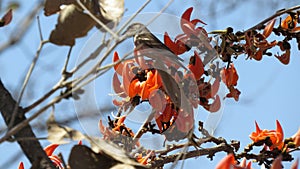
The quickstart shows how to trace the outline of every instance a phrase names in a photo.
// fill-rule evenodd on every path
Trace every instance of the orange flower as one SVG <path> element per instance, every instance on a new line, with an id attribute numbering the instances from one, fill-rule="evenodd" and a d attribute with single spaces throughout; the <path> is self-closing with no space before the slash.
<path id="1" fill-rule="evenodd" d="M 235 166 L 236 162 L 233 154 L 229 154 L 221 160 L 216 167 L 216 169 L 231 169 L 234 164 Z"/>
<path id="2" fill-rule="evenodd" d="M 283 148 L 283 143 L 284 145 L 283 138 L 284 136 L 282 128 L 278 120 L 276 120 L 276 130 L 265 130 L 267 129 L 261 130 L 259 127 L 256 121 L 255 123 L 256 127 L 256 131 L 251 133 L 251 134 L 249 137 L 254 141 L 252 142 L 256 142 L 264 140 L 268 137 L 269 137 L 272 143 L 273 144 L 269 147 L 271 151 L 272 150 L 275 148 L 278 148 L 279 150 Z"/>
<path id="3" fill-rule="evenodd" d="M 152 156 L 153 152 L 154 151 L 150 151 L 146 156 L 144 156 L 141 154 L 138 155 L 137 158 L 136 158 L 139 163 L 144 165 L 148 164 L 149 158 Z"/>
<path id="4" fill-rule="evenodd" d="M 220 71 L 222 80 L 226 85 L 228 87 L 232 86 L 236 86 L 237 84 L 238 79 L 239 77 L 233 63 L 231 63 L 228 69 L 224 68 Z"/>
<path id="5" fill-rule="evenodd" d="M 229 93 L 224 97 L 230 98 L 234 98 L 236 102 L 237 101 L 239 100 L 239 95 L 242 93 L 240 91 L 232 86 L 230 87 L 229 88 Z"/>
<path id="6" fill-rule="evenodd" d="M 58 156 L 54 155 L 53 154 L 53 153 L 55 150 L 59 145 L 57 144 L 51 144 L 49 145 L 45 148 L 44 149 L 45 152 L 56 168 L 60 169 L 64 169 L 63 165 L 61 164 L 63 164 L 61 160 Z M 18 169 L 24 169 L 24 165 L 23 162 L 20 162 Z"/>
<path id="7" fill-rule="evenodd" d="M 282 156 L 281 155 L 277 157 L 272 163 L 271 169 L 282 169 L 282 163 L 281 165 L 282 160 Z"/>
<path id="8" fill-rule="evenodd" d="M 20 162 L 19 167 L 18 165 L 18 169 L 24 169 L 24 165 L 23 162 Z"/>
<path id="9" fill-rule="evenodd" d="M 190 62 L 188 66 L 188 67 L 192 72 L 194 75 L 196 80 L 199 80 L 204 73 L 204 65 L 199 55 L 195 50 L 194 53 L 194 57 L 193 55 L 190 59 Z"/>
<path id="10" fill-rule="evenodd" d="M 270 169 L 282 169 L 282 156 L 281 155 L 279 156 L 273 161 Z M 292 164 L 291 169 L 298 169 L 298 160 L 297 160 Z"/>
<path id="11" fill-rule="evenodd" d="M 220 109 L 221 105 L 221 103 L 219 95 L 215 95 L 217 96 L 214 98 L 212 99 L 214 99 L 213 103 L 209 104 L 203 104 L 203 107 L 207 110 L 212 113 L 215 112 L 216 112 Z"/>
<path id="12" fill-rule="evenodd" d="M 109 127 L 105 127 L 102 122 L 102 120 L 100 120 L 98 126 L 101 133 L 102 135 L 103 133 L 103 139 L 106 140 L 114 141 L 115 137 L 116 139 L 119 134 L 120 134 L 124 136 L 130 137 L 134 137 L 134 134 L 132 130 L 124 124 L 124 122 L 126 118 L 126 116 L 121 116 L 116 120 L 112 121 L 109 119 L 110 120 L 109 122 L 110 126 Z M 134 145 L 139 146 L 140 146 L 140 143 L 138 142 Z"/>
<path id="13" fill-rule="evenodd" d="M 189 48 L 185 43 L 185 39 L 180 39 L 181 35 L 179 35 L 175 38 L 174 42 L 172 41 L 167 32 L 165 32 L 164 37 L 164 42 L 167 47 L 175 54 L 178 55 L 182 54 L 187 51 L 189 50 Z"/>
<path id="14" fill-rule="evenodd" d="M 218 88 L 219 90 L 220 82 L 219 77 L 217 77 L 212 84 L 208 82 L 204 82 L 204 80 L 202 77 L 198 82 L 199 95 L 200 97 L 199 104 L 201 105 L 207 110 L 211 112 L 215 112 L 219 110 L 221 106 L 221 103 L 220 98 L 217 94 Z M 209 105 L 210 100 L 212 100 L 214 101 L 210 104 Z"/>
<path id="15" fill-rule="evenodd" d="M 193 11 L 193 7 L 191 7 L 187 9 L 182 15 L 180 24 L 182 29 L 185 34 L 189 36 L 191 35 L 195 35 L 197 37 L 202 32 L 207 34 L 205 30 L 201 27 L 196 27 L 197 23 L 201 23 L 205 25 L 207 24 L 205 23 L 199 19 L 190 20 L 192 19 L 190 19 L 192 11 Z"/>
<path id="16" fill-rule="evenodd" d="M 251 169 L 251 162 L 248 162 L 248 164 L 246 164 L 246 159 L 244 158 L 242 162 L 241 161 L 240 165 L 236 165 L 237 162 L 236 162 L 233 154 L 231 153 L 229 154 L 220 161 L 216 167 L 216 169 Z"/>
<path id="17" fill-rule="evenodd" d="M 300 31 L 300 27 L 298 27 L 300 26 L 296 27 L 297 25 L 297 19 L 292 17 L 293 16 L 289 15 L 281 22 L 281 28 L 288 30 L 290 30 L 292 32 L 296 32 Z"/>
<path id="18" fill-rule="evenodd" d="M 142 76 L 146 75 L 146 77 L 138 78 L 138 77 L 130 82 L 129 89 L 129 94 L 128 94 L 130 98 L 135 97 L 133 96 L 139 95 L 140 96 L 142 100 L 148 100 L 149 98 L 150 93 L 157 89 L 158 89 L 162 86 L 162 82 L 161 78 L 156 70 L 150 71 L 152 70 L 145 70 L 145 73 L 141 73 Z M 147 79 L 144 79 L 145 78 Z"/>
<path id="19" fill-rule="evenodd" d="M 166 96 L 161 90 L 157 89 L 153 91 L 152 91 L 149 96 L 149 102 L 152 107 L 158 112 L 163 112 L 165 109 L 167 104 L 167 100 Z"/>
<path id="20" fill-rule="evenodd" d="M 297 146 L 295 147 L 299 147 L 300 145 L 300 127 L 297 132 L 298 133 L 295 133 L 292 137 L 293 140 L 295 145 Z"/>
<path id="21" fill-rule="evenodd" d="M 281 51 L 282 51 L 286 52 L 281 55 L 279 55 L 275 54 L 275 57 L 282 63 L 286 65 L 289 64 L 290 58 L 290 51 L 291 47 L 289 43 L 286 41 L 281 41 L 276 44 L 280 47 Z"/>
<path id="22" fill-rule="evenodd" d="M 277 41 L 275 40 L 271 42 L 268 42 L 267 39 L 270 35 L 271 34 L 276 20 L 274 19 L 273 19 L 266 25 L 264 30 L 263 33 L 254 33 L 253 31 L 249 31 L 245 33 L 245 37 L 246 43 L 244 47 L 245 47 L 245 50 L 249 57 L 259 61 L 262 59 L 263 55 L 264 52 L 268 49 L 273 47 L 277 45 Z"/>
<path id="23" fill-rule="evenodd" d="M 188 133 L 194 126 L 194 113 L 192 108 L 191 111 L 192 112 L 185 112 L 182 110 L 180 110 L 176 118 L 175 123 L 176 126 L 178 130 L 184 133 Z"/>
<path id="24" fill-rule="evenodd" d="M 155 117 L 156 123 L 160 131 L 161 132 L 162 132 L 168 129 L 172 124 L 173 120 L 171 120 L 172 118 L 175 114 L 176 113 L 174 109 L 172 109 L 172 105 L 169 103 L 167 103 L 165 108 L 162 112 L 158 112 L 158 111 L 155 113 Z"/>

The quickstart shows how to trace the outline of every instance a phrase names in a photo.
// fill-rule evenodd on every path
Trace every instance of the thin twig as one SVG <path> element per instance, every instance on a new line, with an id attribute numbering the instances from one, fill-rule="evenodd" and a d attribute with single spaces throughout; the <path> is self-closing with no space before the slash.
<path id="1" fill-rule="evenodd" d="M 70 73 L 74 74 L 77 71 L 81 68 L 88 62 L 91 60 L 95 59 L 99 54 L 107 45 L 108 41 L 105 42 L 101 44 L 101 45 L 97 47 L 97 49 L 93 51 L 90 55 L 77 66 L 70 71 Z"/>
<path id="2" fill-rule="evenodd" d="M 50 41 L 41 41 L 37 50 L 36 53 L 35 57 L 34 57 L 29 69 L 27 72 L 25 79 L 21 88 L 21 90 L 15 106 L 10 123 L 9 122 L 8 128 L 11 128 L 14 123 L 15 117 L 17 113 L 18 107 L 21 101 L 25 90 L 30 78 L 35 67 L 37 62 L 40 55 L 40 53 L 44 45 Z"/>
<path id="3" fill-rule="evenodd" d="M 210 148 L 200 149 L 187 152 L 182 154 L 183 153 L 178 153 L 171 155 L 163 157 L 161 157 L 151 163 L 151 168 L 161 167 L 162 166 L 169 163 L 172 163 L 178 159 L 179 160 L 183 160 L 191 158 L 193 158 L 206 155 L 210 155 L 214 154 L 218 152 L 225 152 L 232 151 L 232 150 L 236 143 L 226 144 L 224 143 L 222 143 L 218 145 Z"/>
<path id="4" fill-rule="evenodd" d="M 126 21 L 116 33 L 117 34 L 119 34 L 124 28 L 125 30 L 125 28 L 138 14 L 149 4 L 151 0 L 147 0 L 133 15 Z"/>
<path id="5" fill-rule="evenodd" d="M 53 88 L 47 93 L 42 97 L 35 102 L 29 106 L 25 108 L 24 107 L 24 111 L 25 113 L 31 110 L 37 106 L 48 98 L 59 89 L 63 86 L 57 85 L 56 84 L 54 88 Z"/>
<path id="6" fill-rule="evenodd" d="M 133 138 L 133 143 L 136 143 L 141 136 L 145 133 L 145 129 L 150 121 L 153 119 L 155 112 L 154 108 L 153 110 L 152 108 L 151 114 L 149 114 L 147 118 L 141 126 L 140 128 Z"/>
<path id="7" fill-rule="evenodd" d="M 38 28 L 39 32 L 40 40 L 43 41 L 43 37 L 41 27 L 40 20 L 39 16 L 37 16 Z"/>
<path id="8" fill-rule="evenodd" d="M 295 6 L 288 9 L 283 9 L 278 11 L 273 15 L 265 19 L 256 25 L 250 28 L 243 32 L 245 32 L 250 31 L 261 27 L 266 23 L 272 20 L 277 17 L 282 15 L 286 13 L 288 13 L 295 10 L 300 9 L 300 5 L 296 6 Z"/>
<path id="9" fill-rule="evenodd" d="M 62 71 L 63 76 L 66 76 L 67 74 L 67 68 L 69 61 L 72 49 L 73 49 L 73 46 L 71 46 L 68 52 L 66 60 L 63 68 Z"/>
<path id="10" fill-rule="evenodd" d="M 80 7 L 84 9 L 91 18 L 96 22 L 104 29 L 112 35 L 114 39 L 117 39 L 118 37 L 118 35 L 116 34 L 102 22 L 94 15 L 90 12 L 80 0 L 76 0 L 76 1 L 79 5 Z"/>
<path id="11" fill-rule="evenodd" d="M 12 46 L 16 44 L 23 38 L 25 34 L 29 29 L 36 15 L 44 5 L 44 1 L 40 0 L 38 0 L 35 7 L 33 7 L 29 14 L 23 15 L 26 17 L 19 22 L 21 23 L 17 23 L 16 26 L 12 32 L 9 36 L 9 40 L 0 45 L 0 53 Z"/>

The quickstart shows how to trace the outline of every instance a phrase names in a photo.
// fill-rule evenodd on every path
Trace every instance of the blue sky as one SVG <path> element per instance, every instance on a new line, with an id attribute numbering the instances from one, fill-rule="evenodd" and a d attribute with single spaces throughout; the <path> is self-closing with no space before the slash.
<path id="1" fill-rule="evenodd" d="M 275 129 L 275 122 L 277 118 L 283 126 L 285 137 L 291 136 L 298 130 L 300 122 L 298 105 L 300 92 L 299 88 L 300 82 L 299 72 L 300 70 L 299 63 L 300 65 L 299 51 L 292 50 L 291 59 L 290 64 L 286 66 L 282 64 L 274 57 L 264 57 L 262 61 L 258 62 L 253 60 L 245 60 L 243 56 L 234 61 L 235 65 L 240 76 L 238 84 L 238 88 L 242 92 L 239 102 L 231 100 L 226 100 L 223 105 L 222 119 L 219 124 L 212 124 L 218 126 L 214 135 L 225 137 L 228 141 L 232 139 L 241 141 L 241 148 L 252 142 L 248 136 L 255 128 L 254 123 L 255 119 L 259 124 L 261 128 L 270 129 Z M 208 24 L 205 28 L 209 31 L 219 29 L 223 29 L 230 26 L 237 30 L 243 30 L 250 27 L 271 15 L 276 11 L 283 8 L 287 8 L 298 4 L 294 1 L 282 1 L 275 7 L 270 5 L 276 5 L 276 1 L 271 0 L 265 1 L 256 0 L 254 1 L 233 1 L 236 3 L 226 3 L 230 1 L 214 1 L 214 3 L 208 3 L 205 1 L 183 1 L 175 0 L 173 3 L 165 12 L 179 17 L 189 6 L 194 6 L 194 10 L 192 18 L 199 18 Z M 20 43 L 20 44 L 0 54 L 0 78 L 10 91 L 19 91 L 21 83 L 37 48 L 39 43 L 39 39 L 37 22 L 35 21 L 28 33 Z M 28 86 L 25 95 L 26 100 L 23 100 L 21 104 L 25 106 L 42 96 L 47 91 L 59 80 L 61 71 L 68 49 L 67 47 L 59 47 L 50 44 L 45 46 Z M 92 83 L 92 88 L 95 93 L 95 98 L 91 98 L 96 104 L 96 108 L 100 108 L 111 101 L 111 97 L 107 95 L 111 93 L 110 83 L 111 72 Z M 0 43 L 4 42 L 8 37 L 18 22 L 23 19 L 27 10 L 32 8 L 35 2 L 27 2 L 22 4 L 21 8 L 14 13 L 14 18 L 12 24 L 2 29 L 0 33 Z M 71 68 L 79 62 L 81 54 L 85 54 L 87 40 L 95 36 L 96 29 L 93 29 L 87 37 L 81 38 L 76 41 L 76 45 L 73 51 L 69 67 Z M 183 164 L 184 168 L 199 168 L 200 163 L 202 168 L 213 168 L 220 159 L 225 156 L 225 153 L 219 153 L 216 157 L 215 161 L 210 161 L 204 157 L 188 160 Z M 64 118 L 70 116 L 74 116 L 75 112 L 80 113 L 76 105 L 79 105 L 70 101 L 64 101 L 56 107 L 56 118 Z M 96 135 L 99 134 L 97 124 L 100 117 L 88 121 L 82 120 L 72 123 L 72 127 L 87 133 Z M 20 150 L 16 143 L 4 143 L 0 145 L 0 167 L 11 156 Z M 39 15 L 42 27 L 42 30 L 45 40 L 54 27 L 57 15 L 45 17 L 42 11 Z M 145 1 L 126 1 L 125 4 L 126 9 L 125 16 L 129 16 L 135 12 Z M 143 11 L 143 13 L 152 12 L 158 12 L 167 1 L 152 1 Z M 68 152 L 74 143 L 67 145 L 62 145 L 58 150 L 63 151 L 66 160 Z M 13 169 L 17 168 L 18 161 L 25 161 L 25 166 L 29 166 L 28 162 L 25 157 L 21 157 L 9 168 Z M 205 120 L 209 113 L 199 110 L 197 118 Z M 41 124 L 45 121 L 51 111 L 47 111 L 39 120 Z M 293 41 L 291 49 L 297 49 L 296 43 Z M 300 152 L 295 152 L 294 156 L 300 158 Z M 86 106 L 82 111 L 86 111 L 91 107 Z M 46 133 L 38 133 L 39 136 L 46 136 Z M 42 141 L 43 146 L 50 143 Z M 0 121 L 1 127 L 5 124 Z M 9 1 L 3 1 L 4 4 Z M 168 31 L 168 28 L 162 31 Z M 180 168 L 179 164 L 176 168 Z"/>

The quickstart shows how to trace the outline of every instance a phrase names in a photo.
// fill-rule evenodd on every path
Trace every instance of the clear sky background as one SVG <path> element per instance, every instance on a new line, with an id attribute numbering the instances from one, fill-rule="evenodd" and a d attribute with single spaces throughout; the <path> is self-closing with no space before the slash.
<path id="1" fill-rule="evenodd" d="M 243 56 L 234 61 L 239 75 L 238 89 L 242 92 L 239 102 L 231 100 L 226 100 L 223 105 L 223 112 L 216 116 L 223 114 L 220 123 L 210 124 L 216 126 L 215 135 L 224 137 L 228 140 L 240 140 L 242 148 L 251 142 L 248 135 L 255 130 L 254 121 L 256 120 L 262 129 L 275 129 L 275 120 L 279 120 L 284 130 L 285 137 L 291 136 L 298 130 L 300 123 L 299 108 L 300 102 L 299 98 L 300 94 L 300 58 L 295 41 L 292 41 L 292 51 L 290 64 L 286 66 L 282 64 L 274 57 L 264 57 L 262 61 L 258 62 L 254 60 L 245 60 Z M 203 0 L 197 1 L 185 1 L 175 0 L 165 12 L 179 17 L 190 6 L 195 7 L 191 18 L 198 18 L 209 24 L 205 27 L 207 31 L 222 29 L 230 26 L 237 30 L 244 30 L 251 27 L 280 9 L 300 4 L 293 0 L 268 0 L 264 1 L 258 0 L 233 1 L 221 0 L 208 2 Z M 19 44 L 0 54 L 0 78 L 7 88 L 17 96 L 25 75 L 39 44 L 39 34 L 36 20 L 29 31 Z M 59 80 L 61 69 L 68 51 L 68 47 L 58 47 L 48 43 L 43 51 L 28 86 L 21 104 L 23 106 L 27 106 L 45 93 Z M 92 99 L 96 104 L 95 109 L 100 109 L 111 103 L 111 80 L 112 71 L 98 79 L 90 86 L 95 93 Z M 21 156 L 20 149 L 16 143 L 2 143 L 0 147 L 0 168 L 16 169 L 20 160 L 24 161 L 27 169 L 30 165 L 25 157 Z M 14 31 L 18 24 L 36 3 L 36 1 L 22 1 L 21 8 L 14 12 L 14 19 L 10 25 L 0 29 L 0 44 L 6 41 Z M 93 111 L 90 106 L 78 108 L 78 103 L 66 99 L 56 106 L 56 116 L 58 120 L 76 116 L 76 113 Z M 93 29 L 89 32 L 88 36 L 77 40 L 71 58 L 69 68 L 73 68 L 81 58 L 81 56 L 87 53 L 90 45 L 85 42 L 96 36 L 97 29 Z M 73 127 L 86 133 L 100 136 L 97 125 L 99 119 L 104 117 L 100 115 L 90 119 L 82 119 L 69 124 Z M 184 161 L 183 168 L 214 168 L 218 161 L 226 155 L 219 152 L 214 161 L 210 161 L 204 157 Z M 56 22 L 57 14 L 46 18 L 41 10 L 40 18 L 43 35 L 47 39 Z M 130 16 L 145 2 L 129 0 L 124 3 L 126 8 L 125 16 Z M 158 12 L 168 1 L 153 1 L 141 13 Z M 77 142 L 73 142 L 69 144 L 60 146 L 57 152 L 62 150 L 66 160 L 71 147 Z M 43 126 L 50 112 L 50 110 L 40 117 L 37 123 Z M 199 109 L 197 119 L 205 120 L 209 113 Z M 45 132 L 41 132 L 36 128 L 37 135 L 43 137 L 47 136 Z M 0 128 L 3 129 L 5 125 L 1 117 Z M 295 152 L 294 156 L 300 158 L 300 152 Z M 49 145 L 48 141 L 42 141 L 43 146 Z M 3 7 L 7 4 L 8 0 L 3 0 Z M 168 27 L 161 31 L 168 31 Z M 0 137 L 5 133 L 1 132 Z M 0 14 L 3 15 L 3 9 Z"/>

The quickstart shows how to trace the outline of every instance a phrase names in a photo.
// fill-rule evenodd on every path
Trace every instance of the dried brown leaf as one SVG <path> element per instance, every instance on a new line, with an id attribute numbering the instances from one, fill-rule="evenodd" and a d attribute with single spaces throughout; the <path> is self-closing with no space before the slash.
<path id="1" fill-rule="evenodd" d="M 263 32 L 263 34 L 265 37 L 266 38 L 271 34 L 275 23 L 276 19 L 274 19 L 268 23 L 265 28 Z"/>
<path id="2" fill-rule="evenodd" d="M 124 164 L 136 166 L 142 166 L 142 165 L 136 162 L 131 158 L 130 158 L 124 150 L 119 147 L 118 147 L 112 143 L 104 141 L 103 139 L 98 138 L 92 138 L 88 137 L 87 139 L 90 141 L 93 151 L 102 153 L 109 157 L 114 159 L 119 162 Z"/>
<path id="3" fill-rule="evenodd" d="M 0 23 L 0 27 L 2 27 L 9 24 L 11 21 L 13 16 L 12 13 L 12 9 L 11 9 L 1 18 Z"/>
<path id="4" fill-rule="evenodd" d="M 124 11 L 124 0 L 100 0 L 100 10 L 102 17 L 106 20 L 113 22 L 119 22 L 119 21 L 123 15 Z"/>
<path id="5" fill-rule="evenodd" d="M 81 140 L 85 138 L 85 136 L 80 132 L 69 127 L 60 125 L 55 121 L 54 114 L 52 113 L 47 121 L 48 131 L 48 135 L 47 139 L 52 143 L 57 144 L 63 144 L 68 142 L 68 140 Z"/>
<path id="6" fill-rule="evenodd" d="M 71 168 L 74 169 L 99 169 L 97 168 L 106 169 L 111 169 L 126 168 L 130 169 L 139 168 L 147 168 L 147 167 L 136 162 L 131 159 L 127 156 L 124 156 L 124 159 L 120 158 L 120 159 L 115 158 L 119 156 L 120 149 L 113 146 L 112 149 L 107 149 L 105 148 L 110 148 L 111 144 L 106 142 L 102 140 L 103 141 L 100 146 L 101 146 L 102 151 L 101 151 L 97 153 L 88 147 L 80 145 L 77 145 L 72 148 L 68 161 Z M 131 161 L 129 162 L 131 163 L 126 162 L 126 159 Z"/>
<path id="7" fill-rule="evenodd" d="M 46 0 L 44 10 L 44 14 L 47 16 L 54 14 L 55 14 L 55 13 L 60 11 L 60 6 L 63 5 L 67 5 L 72 4 L 76 2 L 76 0 Z"/>
<path id="8" fill-rule="evenodd" d="M 71 168 L 72 169 L 97 169 L 101 168 L 102 169 L 108 169 L 112 166 L 117 163 L 114 159 L 108 157 L 100 153 L 96 153 L 94 152 L 89 148 L 85 146 L 81 145 L 77 145 L 72 148 L 68 161 Z"/>
<path id="9" fill-rule="evenodd" d="M 95 25 L 95 21 L 92 19 L 80 9 L 75 5 L 71 4 L 72 5 L 67 5 L 64 9 L 60 11 L 60 14 L 58 18 L 58 23 L 57 23 L 55 28 L 51 33 L 49 40 L 53 43 L 59 45 L 65 45 L 72 46 L 75 44 L 75 40 L 76 38 L 85 36 L 91 28 Z"/>

